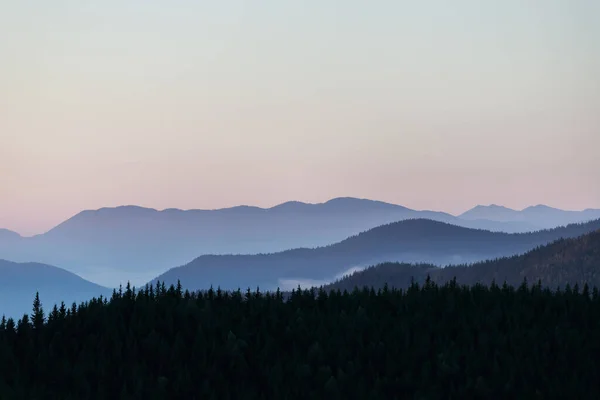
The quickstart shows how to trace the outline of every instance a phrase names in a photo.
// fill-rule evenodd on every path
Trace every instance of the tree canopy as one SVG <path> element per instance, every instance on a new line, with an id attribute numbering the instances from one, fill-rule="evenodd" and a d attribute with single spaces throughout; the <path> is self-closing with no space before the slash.
<path id="1" fill-rule="evenodd" d="M 18 321 L 3 318 L 0 322 L 0 399 L 149 399 L 182 398 L 196 399 L 339 398 L 375 399 L 508 398 L 600 398 L 600 297 L 596 289 L 569 286 L 555 292 L 535 284 L 462 287 L 453 280 L 441 286 L 428 279 L 421 285 L 414 283 L 405 290 L 388 288 L 345 291 L 295 290 L 286 299 L 281 292 L 270 293 L 211 290 L 191 294 L 179 286 L 152 285 L 137 291 L 129 286 L 113 293 L 112 298 L 98 298 L 87 303 L 55 306 L 47 315 L 36 297 L 31 317 L 25 315 Z"/>

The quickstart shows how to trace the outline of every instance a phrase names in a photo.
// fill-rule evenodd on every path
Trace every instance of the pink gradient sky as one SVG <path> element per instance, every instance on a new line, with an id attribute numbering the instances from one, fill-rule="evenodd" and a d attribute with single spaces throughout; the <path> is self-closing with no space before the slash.
<path id="1" fill-rule="evenodd" d="M 542 5 L 514 0 L 492 3 L 473 1 L 405 3 L 396 1 L 368 2 L 307 1 L 299 4 L 271 1 L 251 4 L 241 0 L 212 4 L 197 2 L 122 1 L 84 2 L 11 1 L 0 15 L 0 206 L 0 226 L 28 235 L 42 232 L 84 209 L 130 204 L 159 208 L 217 208 L 243 204 L 270 206 L 289 200 L 320 202 L 342 195 L 384 200 L 419 209 L 433 209 L 459 213 L 477 204 L 497 203 L 516 208 L 542 203 L 568 209 L 600 208 L 600 30 L 594 17 L 600 15 L 600 2 L 589 0 L 547 0 Z"/>

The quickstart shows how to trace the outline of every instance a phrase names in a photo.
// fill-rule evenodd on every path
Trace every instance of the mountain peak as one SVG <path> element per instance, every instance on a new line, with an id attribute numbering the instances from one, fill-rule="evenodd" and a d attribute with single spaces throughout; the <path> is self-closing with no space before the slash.
<path id="1" fill-rule="evenodd" d="M 516 210 L 500 205 L 493 203 L 492 204 L 486 205 L 478 205 L 469 210 L 469 211 L 480 210 L 499 210 L 512 211 L 516 211 Z"/>
<path id="2" fill-rule="evenodd" d="M 1 228 L 0 229 L 0 238 L 5 238 L 14 239 L 21 238 L 21 235 L 16 232 L 7 229 Z"/>
<path id="3" fill-rule="evenodd" d="M 494 204 L 494 203 L 488 206 L 484 206 L 485 208 L 492 209 L 501 210 L 512 211 L 516 211 L 513 209 L 509 208 L 502 205 Z"/>
<path id="4" fill-rule="evenodd" d="M 530 211 L 563 211 L 556 208 L 551 207 L 543 204 L 537 204 L 539 205 L 530 206 L 522 210 L 523 212 Z"/>
<path id="5" fill-rule="evenodd" d="M 266 209 L 266 211 L 273 212 L 283 212 L 298 211 L 302 211 L 314 206 L 315 205 L 298 201 L 288 201 L 283 203 L 282 203 Z"/>
<path id="6" fill-rule="evenodd" d="M 157 210 L 152 208 L 148 208 L 135 205 L 119 205 L 121 206 L 109 207 L 104 207 L 97 209 L 92 209 L 84 210 L 73 216 L 72 218 L 79 218 L 86 217 L 94 215 L 98 215 L 111 214 L 117 213 L 120 215 L 134 215 L 138 215 L 144 213 L 148 213 L 157 212 Z"/>
<path id="7" fill-rule="evenodd" d="M 157 210 L 153 208 L 149 208 L 136 205 L 120 205 L 122 206 L 111 207 L 107 207 L 101 208 L 97 211 L 103 212 L 104 211 L 111 210 L 115 210 L 121 212 L 152 212 L 157 211 Z"/>
<path id="8" fill-rule="evenodd" d="M 460 218 L 467 219 L 489 219 L 494 220 L 498 218 L 506 219 L 513 216 L 518 211 L 506 207 L 501 205 L 493 204 L 488 205 L 478 205 L 468 210 L 459 216 Z"/>
<path id="9" fill-rule="evenodd" d="M 364 199 L 352 197 L 337 197 L 329 200 L 324 203 L 325 204 L 340 203 L 350 203 L 369 202 L 376 202 L 373 200 Z"/>
<path id="10" fill-rule="evenodd" d="M 327 206 L 334 206 L 342 208 L 357 207 L 368 207 L 373 208 L 374 206 L 380 208 L 389 208 L 409 210 L 406 207 L 390 203 L 380 201 L 361 198 L 347 197 L 338 197 L 329 200 L 323 204 Z"/>

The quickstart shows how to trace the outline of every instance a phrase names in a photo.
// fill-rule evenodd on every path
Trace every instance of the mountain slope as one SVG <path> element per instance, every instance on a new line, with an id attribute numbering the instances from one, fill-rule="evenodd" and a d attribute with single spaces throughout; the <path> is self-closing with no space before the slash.
<path id="1" fill-rule="evenodd" d="M 17 240 L 0 240 L 0 258 L 21 262 L 34 261 L 58 265 L 87 279 L 112 287 L 129 280 L 138 285 L 143 283 L 174 265 L 180 265 L 202 254 L 246 254 L 281 251 L 292 248 L 321 246 L 337 242 L 357 233 L 383 224 L 411 218 L 426 218 L 466 226 L 504 231 L 521 231 L 529 228 L 526 224 L 507 222 L 465 221 L 445 213 L 430 211 L 417 211 L 400 206 L 371 200 L 350 198 L 337 198 L 321 204 L 290 202 L 267 209 L 245 206 L 216 210 L 192 210 L 186 211 L 171 209 L 161 211 L 134 206 L 126 206 L 81 212 L 44 234 Z"/>
<path id="2" fill-rule="evenodd" d="M 386 282 L 391 287 L 404 288 L 409 286 L 412 279 L 423 284 L 428 274 L 435 283 L 443 284 L 456 277 L 457 283 L 468 285 L 480 283 L 488 285 L 494 281 L 500 285 L 505 282 L 512 286 L 519 286 L 525 278 L 530 284 L 540 281 L 543 286 L 553 288 L 578 284 L 581 289 L 586 282 L 591 287 L 600 287 L 600 230 L 576 238 L 560 239 L 550 244 L 536 248 L 522 255 L 486 261 L 467 266 L 466 265 L 441 268 L 431 265 L 416 265 L 387 263 L 368 268 L 346 277 L 326 287 L 330 289 L 351 290 L 355 287 L 367 287 L 382 288 Z"/>
<path id="3" fill-rule="evenodd" d="M 259 286 L 264 289 L 273 289 L 278 286 L 288 290 L 287 285 L 298 280 L 324 281 L 331 280 L 353 268 L 363 267 L 386 261 L 423 262 L 442 265 L 476 261 L 521 253 L 563 237 L 575 237 L 600 228 L 600 220 L 584 224 L 576 224 L 550 230 L 521 234 L 510 234 L 469 229 L 429 220 L 417 219 L 398 222 L 378 227 L 329 246 L 310 249 L 304 248 L 269 254 L 247 255 L 210 255 L 202 256 L 183 266 L 174 268 L 159 276 L 158 280 L 173 284 L 179 279 L 185 287 L 194 290 L 207 288 L 211 285 L 227 289 L 233 289 Z"/>
<path id="4" fill-rule="evenodd" d="M 459 216 L 460 218 L 468 220 L 476 220 L 480 219 L 498 221 L 514 221 L 519 220 L 518 213 L 520 213 L 516 210 L 494 204 L 487 206 L 479 205 L 467 211 Z"/>
<path id="5" fill-rule="evenodd" d="M 17 240 L 22 238 L 21 237 L 18 233 L 5 229 L 0 228 L 0 240 L 9 240 L 13 241 Z"/>
<path id="6" fill-rule="evenodd" d="M 79 303 L 101 295 L 108 296 L 112 293 L 110 289 L 94 284 L 58 267 L 36 263 L 17 263 L 0 260 L 0 315 L 13 316 L 20 316 L 24 313 L 31 313 L 31 307 L 36 291 L 39 291 L 40 298 L 46 311 L 50 311 L 54 304 L 59 304 L 63 300 L 68 307 L 74 301 Z"/>
<path id="7" fill-rule="evenodd" d="M 520 222 L 535 226 L 541 229 L 550 228 L 571 223 L 584 222 L 600 218 L 600 209 L 588 209 L 581 211 L 571 211 L 554 208 L 544 205 L 539 205 L 528 207 L 520 211 L 492 204 L 488 206 L 479 205 L 458 216 L 462 219 L 472 221 L 480 220 L 504 222 Z"/>

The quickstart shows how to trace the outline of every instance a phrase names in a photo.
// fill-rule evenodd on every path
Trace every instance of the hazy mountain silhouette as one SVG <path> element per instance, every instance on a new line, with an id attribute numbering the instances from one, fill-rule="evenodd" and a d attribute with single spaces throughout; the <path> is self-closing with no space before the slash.
<path id="1" fill-rule="evenodd" d="M 4 240 L 8 241 L 9 240 L 13 241 L 21 239 L 21 237 L 18 233 L 5 229 L 0 228 L 0 240 Z"/>
<path id="2" fill-rule="evenodd" d="M 503 206 L 492 204 L 488 206 L 479 205 L 458 216 L 464 219 L 473 220 L 480 219 L 498 221 L 514 221 L 519 219 L 516 215 L 518 211 Z"/>
<path id="3" fill-rule="evenodd" d="M 161 211 L 135 206 L 126 206 L 81 212 L 44 234 L 28 238 L 0 238 L 0 257 L 19 262 L 35 261 L 60 266 L 85 278 L 109 286 L 115 286 L 128 280 L 140 285 L 174 265 L 180 265 L 202 254 L 246 254 L 276 252 L 292 248 L 321 246 L 340 241 L 351 235 L 388 223 L 411 218 L 426 218 L 469 227 L 511 232 L 534 229 L 524 222 L 467 221 L 442 212 L 412 210 L 401 206 L 370 200 L 351 198 L 337 198 L 324 203 L 312 204 L 289 202 L 267 209 L 245 206 L 214 210 L 187 210 L 168 209 Z"/>
<path id="4" fill-rule="evenodd" d="M 48 313 L 54 305 L 64 301 L 67 307 L 71 306 L 72 302 L 82 302 L 101 295 L 111 296 L 112 290 L 85 280 L 63 269 L 48 265 L 36 263 L 17 263 L 0 260 L 0 315 L 15 317 L 20 317 L 25 313 L 30 314 L 32 309 L 32 302 L 37 290 L 45 309 Z"/>
<path id="5" fill-rule="evenodd" d="M 544 205 L 539 205 L 528 207 L 520 211 L 493 204 L 488 206 L 479 205 L 458 216 L 462 219 L 473 221 L 478 220 L 505 222 L 523 222 L 541 229 L 545 229 L 567 224 L 580 222 L 584 222 L 600 218 L 600 209 L 588 209 L 581 211 L 570 211 L 554 208 Z"/>
<path id="6" fill-rule="evenodd" d="M 389 287 L 406 288 L 411 284 L 411 280 L 422 284 L 429 274 L 432 281 L 441 284 L 448 282 L 455 277 L 458 284 L 473 285 L 479 283 L 489 285 L 494 281 L 501 286 L 504 282 L 512 286 L 520 286 L 525 278 L 531 285 L 541 281 L 542 286 L 554 289 L 558 287 L 564 288 L 568 284 L 572 287 L 577 284 L 581 290 L 586 283 L 591 287 L 600 287 L 600 230 L 575 238 L 561 239 L 550 244 L 536 248 L 522 255 L 482 262 L 467 266 L 453 266 L 442 268 L 431 265 L 416 265 L 393 263 L 387 263 L 371 267 L 352 274 L 324 288 L 330 289 L 351 290 L 357 287 L 372 287 L 376 289 L 382 288 L 387 283 Z"/>
<path id="7" fill-rule="evenodd" d="M 302 282 L 318 284 L 344 274 L 348 270 L 387 261 L 422 262 L 442 265 L 472 262 L 521 253 L 563 237 L 575 237 L 600 228 L 600 220 L 531 233 L 511 234 L 470 229 L 425 219 L 413 219 L 380 226 L 332 245 L 310 249 L 303 248 L 270 254 L 246 255 L 202 255 L 186 265 L 174 268 L 159 276 L 158 280 L 174 285 L 179 279 L 186 288 L 194 290 L 207 288 L 211 285 L 225 289 L 252 288 L 274 289 L 278 286 L 285 290 Z"/>

